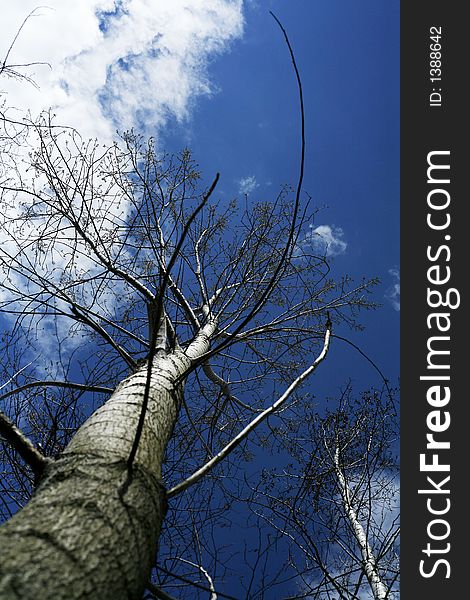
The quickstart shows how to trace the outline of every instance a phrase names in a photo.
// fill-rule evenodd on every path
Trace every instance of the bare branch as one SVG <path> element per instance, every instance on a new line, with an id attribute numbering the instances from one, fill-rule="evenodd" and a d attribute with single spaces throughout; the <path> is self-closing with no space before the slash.
<path id="1" fill-rule="evenodd" d="M 157 322 L 161 321 L 163 314 L 163 309 L 164 295 L 168 281 L 169 276 L 191 225 L 197 215 L 203 208 L 212 194 L 216 186 L 219 179 L 219 173 L 217 173 L 215 178 L 210 187 L 184 226 L 183 232 L 170 260 L 163 277 L 159 291 L 156 315 Z M 149 399 L 153 362 L 157 348 L 157 328 L 155 328 L 154 335 L 150 342 L 150 347 L 147 360 L 147 374 L 144 393 L 141 410 L 132 448 L 127 461 L 128 473 L 128 482 L 131 476 L 133 463 L 138 447 L 142 432 Z"/>
<path id="2" fill-rule="evenodd" d="M 160 571 L 181 581 L 204 591 L 211 592 L 213 591 L 211 589 L 199 583 L 191 581 L 190 579 L 181 576 L 166 569 L 159 564 L 156 568 Z M 238 600 L 238 599 L 230 595 L 220 592 L 217 593 L 220 598 L 224 598 L 228 600 Z"/>
<path id="3" fill-rule="evenodd" d="M 8 417 L 0 410 L 0 435 L 4 437 L 7 442 L 11 445 L 31 468 L 37 478 L 41 475 L 48 461 L 46 457 L 42 455 L 34 445 Z"/>
<path id="4" fill-rule="evenodd" d="M 8 76 L 24 80 L 33 85 L 37 88 L 37 86 L 33 79 L 19 72 L 18 69 L 21 68 L 38 65 L 46 65 L 51 68 L 50 64 L 46 62 L 35 61 L 30 63 L 14 64 L 8 64 L 8 59 L 16 42 L 28 20 L 34 16 L 37 16 L 37 11 L 42 8 L 50 9 L 50 7 L 44 6 L 39 6 L 34 9 L 28 14 L 19 27 L 11 42 L 3 59 L 0 64 L 0 76 L 4 74 Z"/>
<path id="5" fill-rule="evenodd" d="M 128 352 L 113 340 L 106 330 L 97 323 L 88 315 L 79 311 L 75 305 L 71 305 L 71 310 L 76 319 L 81 322 L 86 324 L 95 331 L 113 347 L 124 360 L 130 368 L 135 369 L 137 364 L 136 362 Z"/>
<path id="6" fill-rule="evenodd" d="M 17 394 L 29 389 L 40 387 L 56 387 L 74 389 L 84 391 L 100 393 L 112 393 L 114 389 L 106 387 L 75 383 L 66 381 L 53 381 L 44 380 L 40 381 L 36 381 L 28 383 L 7 392 L 6 392 L 0 396 L 0 401 L 1 401 L 15 394 Z"/>
<path id="7" fill-rule="evenodd" d="M 299 376 L 291 384 L 278 400 L 256 417 L 228 444 L 215 456 L 203 466 L 185 480 L 167 491 L 167 496 L 171 497 L 185 490 L 198 481 L 223 459 L 229 454 L 264 420 L 279 409 L 297 388 L 317 367 L 325 358 L 328 351 L 331 332 L 331 322 L 329 320 L 326 327 L 324 343 L 322 351 L 311 365 Z"/>

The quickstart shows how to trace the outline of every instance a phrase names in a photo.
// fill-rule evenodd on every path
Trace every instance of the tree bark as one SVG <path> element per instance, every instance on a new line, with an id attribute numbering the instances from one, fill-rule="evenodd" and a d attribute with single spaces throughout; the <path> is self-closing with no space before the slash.
<path id="1" fill-rule="evenodd" d="M 62 455 L 48 466 L 30 502 L 0 529 L 0 598 L 29 600 L 120 599 L 140 600 L 156 556 L 157 542 L 166 509 L 166 494 L 161 479 L 161 468 L 166 447 L 176 421 L 183 391 L 181 383 L 176 389 L 173 382 L 180 380 L 191 363 L 191 353 L 179 351 L 171 354 L 158 353 L 153 363 L 149 400 L 144 426 L 130 478 L 127 463 L 134 439 L 144 394 L 147 366 L 143 367 L 120 383 L 109 400 L 84 423 Z M 193 354 L 207 350 L 208 336 L 191 349 Z"/>
<path id="2" fill-rule="evenodd" d="M 339 460 L 339 448 L 337 447 L 335 452 L 334 459 L 335 472 L 338 480 L 343 504 L 347 518 L 352 528 L 353 532 L 361 553 L 364 571 L 370 586 L 373 596 L 375 600 L 385 600 L 388 596 L 388 589 L 381 579 L 377 566 L 374 554 L 370 545 L 365 531 L 351 502 L 349 487 L 340 465 Z"/>

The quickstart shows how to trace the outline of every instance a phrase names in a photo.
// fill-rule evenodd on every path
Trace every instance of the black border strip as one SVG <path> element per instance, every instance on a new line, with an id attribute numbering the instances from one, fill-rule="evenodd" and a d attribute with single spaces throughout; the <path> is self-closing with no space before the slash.
<path id="1" fill-rule="evenodd" d="M 437 599 L 458 598 L 465 594 L 467 573 L 465 541 L 470 530 L 466 508 L 470 485 L 467 462 L 470 442 L 469 411 L 470 400 L 465 378 L 470 369 L 467 364 L 470 354 L 467 306 L 469 269 L 466 262 L 470 260 L 467 244 L 470 239 L 467 212 L 470 198 L 465 186 L 470 169 L 468 148 L 470 104 L 464 88 L 468 87 L 470 50 L 468 26 L 463 14 L 464 3 L 428 1 L 424 3 L 401 2 L 401 345 L 401 494 L 402 516 L 401 567 L 401 597 L 405 600 L 418 598 Z M 430 47 L 438 33 L 440 27 L 441 80 L 431 64 Z M 438 464 L 435 471 L 420 469 L 420 454 L 425 454 L 424 464 Z M 428 434 L 433 434 L 433 440 L 442 442 L 444 446 L 427 448 Z M 434 168 L 427 174 L 429 163 L 451 166 L 449 170 Z M 436 350 L 444 350 L 450 354 L 432 354 Z"/>

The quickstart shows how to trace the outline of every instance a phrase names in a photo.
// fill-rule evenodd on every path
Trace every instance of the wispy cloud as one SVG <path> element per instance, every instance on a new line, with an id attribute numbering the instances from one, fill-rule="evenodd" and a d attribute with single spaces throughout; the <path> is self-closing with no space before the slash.
<path id="1" fill-rule="evenodd" d="M 337 256 L 346 252 L 347 247 L 347 243 L 344 239 L 344 234 L 343 229 L 334 225 L 320 225 L 316 227 L 310 226 L 309 230 L 302 241 L 298 241 L 298 254 L 300 255 L 304 252 L 312 252 L 330 257 Z"/>
<path id="2" fill-rule="evenodd" d="M 259 185 L 256 180 L 255 176 L 251 175 L 253 176 L 249 176 L 242 178 L 238 181 L 238 189 L 240 194 L 249 194 L 253 192 Z"/>
<path id="3" fill-rule="evenodd" d="M 10 107 L 8 115 L 19 119 L 27 114 L 33 119 L 49 107 L 56 116 L 55 123 L 76 128 L 84 139 L 91 137 L 109 144 L 117 132 L 131 128 L 158 137 L 170 119 L 187 120 L 197 97 L 212 94 L 213 86 L 209 78 L 208 65 L 215 55 L 228 49 L 230 43 L 243 34 L 243 0 L 173 0 L 167 3 L 151 0 L 51 0 L 40 9 L 36 0 L 2 3 L 2 37 L 0 41 L 0 63 L 4 60 L 13 39 L 25 17 L 30 14 L 8 57 L 8 64 L 49 63 L 32 65 L 21 71 L 36 83 L 37 87 L 13 78 L 0 77 L 0 104 Z M 28 196 L 5 198 L 0 217 L 0 246 L 4 252 L 0 266 L 0 278 L 13 277 L 12 288 L 22 289 L 24 282 L 20 277 L 10 274 L 8 256 L 17 256 L 17 246 L 26 236 L 30 237 L 24 260 L 34 264 L 41 233 L 47 225 L 46 217 L 24 226 L 19 237 L 15 228 L 20 212 L 28 207 Z M 100 269 L 81 247 L 73 260 L 67 252 L 67 232 L 59 228 L 54 244 L 36 265 L 37 272 L 54 280 L 66 271 L 90 277 Z M 8 146 L 2 166 L 12 164 L 8 176 L 18 173 L 24 185 L 34 177 L 28 169 L 28 154 L 36 141 L 33 132 L 31 141 L 15 148 L 15 157 L 9 156 Z M 127 213 L 126 197 L 111 192 L 99 200 L 101 214 L 115 214 L 123 218 Z M 102 290 L 96 298 L 104 314 L 113 309 L 113 296 Z M 13 290 L 0 294 L 0 301 L 15 301 L 21 296 Z M 48 323 L 43 325 L 44 347 L 49 337 Z M 96 226 L 105 235 L 97 215 Z M 39 188 L 44 181 L 36 179 L 34 185 Z M 94 189 L 103 182 L 95 181 Z M 89 291 L 83 285 L 83 295 Z"/>
<path id="4" fill-rule="evenodd" d="M 40 89 L 10 79 L 2 81 L 1 90 L 7 93 L 7 104 L 30 112 L 34 116 L 50 106 L 57 115 L 60 123 L 75 127 L 87 136 L 109 139 L 117 129 L 122 130 L 137 126 L 156 134 L 170 118 L 186 120 L 196 97 L 211 93 L 212 87 L 207 70 L 208 61 L 216 54 L 226 49 L 231 40 L 241 36 L 243 29 L 242 0 L 173 0 L 167 3 L 150 0 L 51 0 L 46 7 L 38 9 L 25 25 L 9 57 L 13 63 L 48 62 L 51 68 L 37 65 L 28 70 Z M 10 2 L 2 6 L 2 42 L 0 46 L 0 59 L 4 57 L 8 46 L 25 16 L 37 7 L 36 0 L 24 0 L 20 3 Z"/>
<path id="5" fill-rule="evenodd" d="M 395 310 L 398 311 L 400 310 L 400 272 L 397 268 L 393 268 L 388 270 L 389 275 L 395 280 L 394 284 L 388 287 L 385 293 L 385 297 L 389 300 Z"/>

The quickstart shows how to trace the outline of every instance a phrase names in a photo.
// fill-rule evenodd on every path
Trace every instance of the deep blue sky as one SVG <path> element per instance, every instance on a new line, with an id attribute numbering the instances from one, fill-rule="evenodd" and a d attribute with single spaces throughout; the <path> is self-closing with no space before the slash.
<path id="1" fill-rule="evenodd" d="M 299 118 L 297 90 L 288 52 L 281 33 L 268 11 L 274 11 L 287 30 L 302 77 L 306 110 L 307 155 L 304 188 L 311 196 L 313 207 L 325 207 L 316 215 L 314 226 L 326 224 L 342 228 L 348 246 L 344 253 L 333 258 L 333 272 L 337 275 L 347 273 L 357 279 L 378 276 L 382 284 L 375 288 L 372 298 L 384 306 L 362 315 L 361 321 L 366 327 L 365 332 L 337 331 L 361 347 L 380 367 L 393 384 L 397 384 L 399 359 L 399 313 L 385 296 L 398 281 L 388 271 L 399 267 L 399 3 L 362 0 L 352 3 L 346 0 L 250 2 L 246 12 L 246 27 L 243 39 L 234 43 L 230 52 L 214 60 L 210 67 L 210 75 L 218 91 L 210 98 L 200 99 L 193 111 L 191 120 L 183 125 L 169 125 L 160 143 L 173 151 L 186 144 L 192 148 L 206 178 L 211 179 L 217 170 L 221 172 L 220 193 L 228 198 L 237 194 L 239 179 L 254 176 L 259 186 L 250 195 L 253 199 L 274 197 L 282 183 L 295 183 L 298 175 L 299 143 Z M 376 373 L 357 352 L 339 340 L 332 345 L 329 359 L 311 385 L 327 394 L 333 394 L 351 376 L 358 389 L 382 383 Z"/>
<path id="2" fill-rule="evenodd" d="M 306 109 L 307 157 L 304 188 L 312 197 L 312 208 L 321 208 L 313 225 L 341 228 L 348 249 L 332 261 L 335 275 L 349 274 L 356 278 L 379 276 L 383 283 L 374 292 L 374 300 L 385 305 L 382 309 L 362 315 L 366 332 L 345 332 L 378 363 L 392 382 L 398 377 L 398 334 L 399 314 L 385 296 L 398 281 L 389 271 L 399 266 L 399 1 L 371 0 L 246 0 L 244 4 L 245 30 L 221 55 L 212 57 L 207 76 L 214 90 L 212 96 L 189 94 L 189 100 L 197 98 L 185 122 L 155 118 L 159 147 L 177 151 L 187 144 L 192 149 L 208 182 L 220 171 L 219 194 L 227 199 L 239 194 L 239 180 L 253 177 L 258 184 L 250 196 L 253 200 L 275 198 L 282 184 L 297 182 L 299 154 L 299 115 L 297 89 L 289 55 L 282 34 L 268 11 L 274 11 L 287 29 L 302 77 Z M 43 96 L 33 102 L 34 88 L 20 85 L 20 96 L 7 96 L 18 107 L 23 100 L 34 113 L 42 103 L 59 103 L 61 119 L 74 118 L 72 124 L 84 129 L 85 135 L 125 129 L 129 121 L 138 128 L 133 119 L 152 110 L 160 116 L 167 89 L 176 83 L 174 73 L 167 81 L 155 62 L 143 60 L 132 73 L 134 79 L 113 81 L 111 66 L 118 56 L 134 56 L 139 41 L 125 29 L 117 29 L 108 39 L 92 34 L 113 29 L 112 11 L 99 21 L 93 12 L 89 21 L 78 12 L 72 27 L 56 5 L 55 10 L 42 10 L 39 18 L 30 20 L 15 46 L 15 60 L 29 62 L 35 57 L 55 65 L 52 69 L 36 69 L 36 77 L 52 76 L 52 81 L 39 80 Z M 330 360 L 321 370 L 333 369 L 332 385 L 341 385 L 351 376 L 362 386 L 380 383 L 368 364 L 359 355 L 339 342 L 332 345 Z M 51 31 L 54 14 L 74 39 L 83 43 L 49 45 L 49 38 L 40 38 L 40 32 Z M 177 39 L 189 36 L 182 48 L 194 50 L 190 29 L 181 19 L 184 11 L 174 10 L 174 20 L 166 25 Z M 140 34 L 149 44 L 162 22 L 151 20 L 150 12 L 146 21 L 138 20 Z M 116 116 L 117 122 L 102 124 L 103 98 L 120 100 L 107 111 Z M 12 30 L 25 17 L 23 8 L 11 23 Z M 57 82 L 67 76 L 68 96 Z M 143 69 L 149 83 L 142 86 L 138 76 Z M 204 63 L 207 57 L 198 48 L 197 57 Z M 171 47 L 174 55 L 180 49 L 176 41 Z M 157 2 L 155 13 L 166 12 Z M 100 74 L 109 74 L 104 87 Z M 150 121 L 141 124 L 148 134 Z M 178 94 L 169 95 L 175 105 Z M 119 48 L 116 55 L 109 48 Z M 175 88 L 184 89 L 184 82 Z"/>
<path id="3" fill-rule="evenodd" d="M 159 135 L 158 146 L 174 152 L 186 145 L 192 149 L 207 182 L 220 171 L 219 195 L 227 200 L 239 194 L 239 180 L 254 177 L 258 185 L 249 195 L 253 200 L 275 198 L 282 183 L 297 183 L 300 148 L 298 94 L 289 54 L 281 32 L 268 12 L 275 12 L 288 32 L 301 74 L 305 99 L 307 152 L 304 188 L 312 197 L 312 208 L 322 208 L 315 216 L 314 226 L 327 225 L 343 229 L 346 251 L 332 259 L 332 275 L 350 274 L 358 283 L 362 278 L 379 277 L 383 283 L 374 289 L 370 299 L 382 304 L 381 308 L 361 314 L 364 331 L 337 330 L 361 348 L 383 371 L 394 386 L 399 376 L 399 313 L 385 295 L 398 281 L 388 272 L 399 267 L 399 2 L 380 0 L 254 0 L 245 2 L 245 32 L 242 38 L 232 43 L 231 49 L 214 58 L 209 67 L 209 76 L 215 91 L 211 97 L 200 96 L 185 123 L 170 122 Z M 382 383 L 377 373 L 359 353 L 339 340 L 333 340 L 328 358 L 307 385 L 318 399 L 336 395 L 350 377 L 357 392 Z"/>
<path id="4" fill-rule="evenodd" d="M 370 299 L 382 305 L 374 311 L 363 312 L 360 319 L 365 331 L 354 331 L 344 328 L 335 332 L 354 342 L 376 363 L 393 387 L 399 383 L 399 313 L 387 296 L 399 280 L 388 272 L 399 267 L 399 2 L 308 0 L 255 2 L 246 10 L 246 27 L 243 39 L 233 44 L 231 51 L 213 61 L 209 75 L 219 90 L 212 97 L 199 100 L 188 123 L 167 127 L 161 144 L 174 151 L 186 143 L 191 147 L 208 181 L 220 170 L 221 176 L 219 191 L 226 199 L 239 194 L 239 179 L 254 176 L 259 186 L 249 196 L 254 199 L 274 198 L 281 184 L 297 182 L 300 150 L 298 96 L 290 58 L 281 33 L 268 12 L 274 11 L 287 30 L 301 74 L 306 111 L 306 167 L 304 188 L 312 197 L 313 208 L 323 208 L 315 217 L 314 226 L 325 225 L 340 227 L 348 244 L 345 252 L 332 259 L 332 274 L 338 277 L 346 273 L 359 282 L 363 278 L 379 277 L 382 283 L 373 289 Z M 380 387 L 383 382 L 370 363 L 354 349 L 340 340 L 333 340 L 327 360 L 305 386 L 322 406 L 326 397 L 338 398 L 339 392 L 350 378 L 357 394 L 371 386 Z M 219 532 L 221 539 L 256 547 L 257 540 L 248 538 L 246 528 L 239 531 L 237 523 Z M 276 456 L 243 466 L 249 472 L 275 465 Z M 276 588 L 274 598 L 286 597 L 296 591 L 292 584 Z M 219 589 L 244 597 L 233 579 Z"/>

